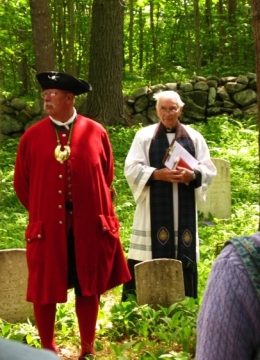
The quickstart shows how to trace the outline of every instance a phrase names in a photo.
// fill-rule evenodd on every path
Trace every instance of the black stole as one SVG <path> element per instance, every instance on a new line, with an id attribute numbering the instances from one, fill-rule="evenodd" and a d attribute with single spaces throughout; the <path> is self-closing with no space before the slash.
<path id="1" fill-rule="evenodd" d="M 174 232 L 173 213 L 173 188 L 172 183 L 161 181 L 151 181 L 150 188 L 151 233 L 152 245 L 152 258 L 175 258 Z M 177 260 L 181 260 L 184 268 L 192 268 L 194 263 L 196 263 L 196 231 L 195 196 L 194 187 L 192 183 L 188 185 L 182 183 L 178 185 L 179 211 L 178 250 Z M 164 167 L 162 160 L 169 145 L 164 126 L 159 123 L 152 140 L 149 151 L 150 166 L 160 169 Z M 195 156 L 195 150 L 192 141 L 183 126 L 178 122 L 176 128 L 176 134 L 175 139 L 193 156 Z"/>

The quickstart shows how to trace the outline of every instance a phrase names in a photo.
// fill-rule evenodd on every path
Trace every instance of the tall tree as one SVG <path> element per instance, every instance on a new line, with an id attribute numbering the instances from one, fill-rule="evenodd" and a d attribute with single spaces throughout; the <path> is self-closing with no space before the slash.
<path id="1" fill-rule="evenodd" d="M 88 94 L 86 114 L 90 117 L 105 124 L 111 124 L 122 123 L 123 119 L 123 100 L 122 85 L 123 63 L 123 19 L 124 9 L 122 0 L 94 0 L 92 12 L 92 24 L 90 48 L 89 81 L 94 90 Z"/>
<path id="2" fill-rule="evenodd" d="M 259 182 L 260 180 L 260 4 L 259 0 L 251 0 L 252 12 L 252 17 L 254 36 L 255 52 L 256 66 L 257 84 L 258 106 L 258 126 L 259 130 L 258 134 L 259 154 Z M 259 218 L 259 232 L 260 230 L 260 216 Z M 259 206 L 260 204 L 260 192 L 259 194 Z"/>
<path id="3" fill-rule="evenodd" d="M 237 33 L 237 21 L 236 16 L 237 4 L 237 0 L 228 0 L 228 22 L 230 30 L 229 32 L 230 34 L 233 38 L 233 40 L 231 44 L 230 45 L 230 54 L 232 58 L 237 58 L 238 56 L 238 42 L 239 42 L 236 36 L 232 36 L 233 35 Z"/>
<path id="4" fill-rule="evenodd" d="M 139 7 L 138 10 L 138 14 L 139 32 L 139 69 L 142 69 L 143 67 L 144 46 L 144 25 L 143 12 L 142 7 Z"/>
<path id="5" fill-rule="evenodd" d="M 154 14 L 154 1 L 152 0 L 149 1 L 150 7 L 150 22 L 151 40 L 152 46 L 153 60 L 152 58 L 153 68 L 156 67 L 157 67 L 157 42 L 155 26 L 154 19 L 155 15 Z"/>
<path id="6" fill-rule="evenodd" d="M 66 69 L 68 69 L 68 72 L 76 75 L 76 68 L 75 53 L 74 49 L 75 45 L 76 27 L 76 25 L 74 13 L 74 0 L 71 0 L 67 2 L 68 12 L 68 21 L 69 33 L 70 35 L 68 39 L 68 43 L 65 62 L 66 64 Z"/>
<path id="7" fill-rule="evenodd" d="M 65 34 L 64 27 L 63 7 L 62 2 L 64 0 L 55 0 L 52 7 L 53 11 L 53 22 L 54 44 L 57 62 L 57 65 L 58 69 L 62 69 L 63 59 L 63 51 L 62 40 L 64 37 L 64 32 Z"/>
<path id="8" fill-rule="evenodd" d="M 200 17 L 199 0 L 194 0 L 194 19 L 195 39 L 195 64 L 196 72 L 198 75 L 200 70 L 201 64 L 201 51 L 200 32 Z"/>
<path id="9" fill-rule="evenodd" d="M 219 22 L 219 43 L 220 55 L 223 56 L 224 56 L 225 53 L 224 48 L 225 50 L 226 35 L 225 26 L 224 7 L 223 0 L 219 0 L 217 7 Z"/>
<path id="10" fill-rule="evenodd" d="M 129 72 L 132 73 L 133 73 L 133 44 L 134 26 L 134 4 L 133 0 L 129 0 L 129 38 L 128 42 L 129 54 Z"/>
<path id="11" fill-rule="evenodd" d="M 212 0 L 205 0 L 205 5 L 204 10 L 205 8 L 205 13 L 204 20 L 207 31 L 205 37 L 204 35 L 205 40 L 207 37 L 207 42 L 204 41 L 202 42 L 203 46 L 203 57 L 205 53 L 206 60 L 205 58 L 206 62 L 208 59 L 212 60 L 212 56 L 214 52 L 213 30 L 212 7 Z"/>
<path id="12" fill-rule="evenodd" d="M 187 30 L 187 39 L 188 47 L 189 51 L 187 51 L 188 62 L 189 68 L 189 73 L 192 74 L 193 72 L 193 66 L 192 53 L 191 48 L 192 50 L 191 30 L 189 15 L 188 8 L 187 0 L 184 0 L 184 6 L 186 22 Z"/>
<path id="13" fill-rule="evenodd" d="M 37 73 L 50 70 L 55 70 L 56 66 L 55 57 L 55 51 L 53 41 L 52 31 L 51 12 L 50 7 L 49 0 L 30 0 L 29 2 L 30 4 L 31 18 L 33 34 L 33 41 L 35 56 L 35 67 Z"/>
<path id="14" fill-rule="evenodd" d="M 74 0 L 54 0 L 53 3 L 53 15 L 52 15 L 54 22 L 53 30 L 55 42 L 55 48 L 58 58 L 58 69 L 63 70 L 73 75 L 77 75 L 76 68 L 77 67 L 76 58 L 75 40 L 76 38 L 76 21 L 75 17 L 76 5 Z M 83 19 L 85 14 L 82 14 Z"/>
<path id="15" fill-rule="evenodd" d="M 195 60 L 200 57 L 195 55 L 195 50 L 203 56 L 203 66 L 200 70 L 200 76 L 207 76 L 211 74 L 221 76 L 243 73 L 254 70 L 254 55 L 252 51 L 253 32 L 247 21 L 251 15 L 250 0 L 175 0 L 171 1 L 159 0 L 130 0 L 117 0 L 123 7 L 125 1 L 129 10 L 125 11 L 124 36 L 125 57 L 128 61 L 128 53 L 132 54 L 131 68 L 133 68 L 133 74 L 143 76 L 146 81 L 157 82 L 167 75 L 178 80 L 184 76 L 188 76 L 196 70 Z M 34 69 L 36 63 L 39 68 L 54 68 L 52 40 L 55 44 L 56 60 L 56 69 L 67 71 L 84 78 L 88 78 L 89 64 L 89 50 L 93 0 L 34 0 L 0 1 L 0 15 L 1 19 L 0 30 L 0 77 L 5 91 L 17 91 L 17 83 L 22 83 L 21 93 L 28 93 L 34 96 Z M 38 48 L 36 62 L 33 50 L 31 22 L 33 25 L 34 45 Z M 132 13 L 134 18 L 131 37 L 129 26 L 131 21 L 129 8 L 133 5 Z M 199 6 L 200 17 L 196 16 L 194 5 Z M 52 28 L 49 13 L 48 4 L 51 8 Z M 114 31 L 114 24 L 111 20 L 112 26 L 107 32 Z M 193 18 L 200 19 L 194 26 Z M 28 80 L 27 92 L 24 78 Z M 165 70 L 164 74 L 154 70 Z M 154 7 L 150 13 L 150 3 Z M 33 17 L 32 22 L 30 16 L 30 10 Z M 128 62 L 124 61 L 127 70 Z M 150 77 L 153 69 L 154 76 Z M 49 38 L 47 42 L 41 40 Z"/>

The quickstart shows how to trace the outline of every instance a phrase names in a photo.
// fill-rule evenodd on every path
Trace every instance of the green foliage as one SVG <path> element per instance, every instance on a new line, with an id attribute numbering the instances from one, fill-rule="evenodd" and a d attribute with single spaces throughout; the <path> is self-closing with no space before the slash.
<path id="1" fill-rule="evenodd" d="M 258 163 L 258 136 L 257 119 L 254 117 L 238 121 L 224 116 L 222 117 L 214 118 L 206 124 L 198 124 L 196 127 L 206 138 L 209 146 L 210 146 L 211 156 L 221 158 L 229 161 L 230 163 L 232 198 L 232 204 L 239 206 L 243 206 L 243 204 L 248 202 L 258 204 L 258 190 L 259 186 Z M 250 181 L 250 186 L 247 185 Z"/>
<path id="2" fill-rule="evenodd" d="M 68 293 L 68 299 L 67 303 L 58 304 L 57 309 L 56 315 L 55 334 L 57 341 L 62 343 L 66 342 L 70 343 L 70 342 L 79 347 L 80 343 L 80 339 L 79 335 L 77 318 L 75 311 L 75 306 L 74 291 L 70 290 Z"/>
<path id="3" fill-rule="evenodd" d="M 198 266 L 199 276 L 199 296 L 198 300 L 188 298 L 167 308 L 154 309 L 148 306 L 138 306 L 135 297 L 129 297 L 128 301 L 120 304 L 121 292 L 121 286 L 101 296 L 95 345 L 98 359 L 100 354 L 106 351 L 106 356 L 101 355 L 100 359 L 142 360 L 161 359 L 171 359 L 186 360 L 194 358 L 196 339 L 196 320 L 206 283 L 213 261 L 227 239 L 232 237 L 256 232 L 258 227 L 259 215 L 258 134 L 256 118 L 252 118 L 236 121 L 224 116 L 210 119 L 207 123 L 199 123 L 192 126 L 203 134 L 210 148 L 212 157 L 221 158 L 230 162 L 231 168 L 231 186 L 232 214 L 230 219 L 217 219 L 210 214 L 206 217 L 199 213 L 200 262 Z M 24 247 L 23 235 L 27 220 L 27 214 L 15 196 L 12 186 L 15 156 L 18 140 L 10 139 L 4 143 L 0 153 L 0 190 L 1 194 L 0 211 L 0 249 Z M 118 195 L 115 203 L 116 211 L 121 223 L 121 240 L 126 253 L 128 249 L 135 206 L 133 198 L 123 174 L 124 162 L 134 136 L 140 126 L 126 128 L 119 126 L 107 128 L 111 141 L 115 159 L 115 174 L 114 185 Z M 78 327 L 74 307 L 74 293 L 69 291 L 69 298 L 67 303 L 58 305 L 56 324 L 56 338 L 59 346 L 66 346 L 72 344 L 79 349 L 79 338 Z M 8 324 L 0 319 L 0 336 L 14 339 L 25 342 L 33 346 L 40 347 L 39 338 L 34 324 L 29 321 L 23 324 Z"/>
<path id="4" fill-rule="evenodd" d="M 30 9 L 28 6 L 28 0 L 12 1 L 1 1 L 0 6 L 1 29 L 0 36 L 0 90 L 11 91 L 15 94 L 18 94 L 19 84 L 18 71 L 18 65 L 26 56 L 28 68 L 34 64 L 32 42 L 32 33 L 30 15 Z"/>
<path id="5" fill-rule="evenodd" d="M 13 248 L 24 248 L 24 231 L 27 221 L 27 213 L 19 202 L 13 190 L 13 184 L 14 164 L 17 145 L 18 143 L 18 139 L 9 139 L 4 145 L 0 151 L 0 200 L 0 236 L 1 240 L 0 245 L 0 249 Z"/>
<path id="6" fill-rule="evenodd" d="M 40 345 L 38 332 L 33 323 L 28 319 L 27 322 L 22 324 L 18 323 L 13 325 L 11 324 L 5 323 L 1 318 L 0 320 L 0 336 L 13 340 L 26 343 L 31 346 L 35 347 L 40 348 Z"/>
<path id="7" fill-rule="evenodd" d="M 130 296 L 129 301 L 119 304 L 115 304 L 110 311 L 110 326 L 101 334 L 107 336 L 111 343 L 111 347 L 118 358 L 131 359 L 159 359 L 163 358 L 180 359 L 189 359 L 195 350 L 196 332 L 196 319 L 198 311 L 198 305 L 196 300 L 188 298 L 167 308 L 160 307 L 156 310 L 146 305 L 139 307 L 134 296 Z M 120 345 L 116 345 L 121 339 Z M 126 343 L 126 338 L 129 339 Z"/>
<path id="8" fill-rule="evenodd" d="M 222 76 L 245 74 L 249 71 L 255 72 L 255 62 L 252 27 L 248 21 L 251 15 L 251 10 L 249 2 L 238 2 L 232 15 L 228 6 L 224 6 L 220 15 L 218 1 L 209 2 L 206 7 L 205 2 L 200 1 L 198 19 L 195 18 L 194 6 L 193 2 L 155 0 L 151 1 L 141 0 L 139 1 L 125 1 L 123 37 L 124 53 L 124 89 L 129 95 L 136 86 L 182 81 L 189 78 L 194 74 L 205 76 L 211 75 Z M 26 86 L 28 95 L 36 96 L 35 71 L 35 59 L 32 38 L 32 27 L 30 13 L 30 6 L 27 0 L 10 0 L 0 2 L 1 31 L 0 36 L 0 90 L 17 94 L 22 80 Z M 93 0 L 73 1 L 73 20 L 70 11 L 70 1 L 60 0 L 58 7 L 56 0 L 50 0 L 50 4 L 53 28 L 53 34 L 58 66 L 58 70 L 75 71 L 77 76 L 88 79 L 88 67 Z M 19 74 L 22 70 L 26 75 L 26 83 Z M 73 52 L 67 48 L 73 40 Z M 196 20 L 199 22 L 199 30 L 194 25 Z"/>

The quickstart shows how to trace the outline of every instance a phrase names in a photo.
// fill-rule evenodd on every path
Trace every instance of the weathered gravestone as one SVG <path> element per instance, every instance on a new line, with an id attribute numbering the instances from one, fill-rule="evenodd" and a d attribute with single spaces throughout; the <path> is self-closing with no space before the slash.
<path id="1" fill-rule="evenodd" d="M 0 250 L 0 318 L 8 322 L 12 323 L 25 321 L 33 315 L 33 311 L 32 304 L 26 301 L 27 280 L 28 274 L 25 251 L 24 249 L 12 249 L 8 250 Z"/>
<path id="2" fill-rule="evenodd" d="M 207 192 L 207 197 L 204 203 L 197 201 L 197 207 L 198 211 L 202 212 L 206 217 L 210 214 L 217 218 L 221 219 L 230 218 L 231 214 L 231 191 L 230 168 L 230 162 L 222 159 L 212 158 L 212 162 L 213 162 L 217 169 L 217 174 Z"/>
<path id="3" fill-rule="evenodd" d="M 137 301 L 139 305 L 147 304 L 150 306 L 156 307 L 160 305 L 164 307 L 168 307 L 172 304 L 184 298 L 185 297 L 184 288 L 184 281 L 181 261 L 170 259 L 166 259 L 155 259 L 142 262 L 136 265 L 135 266 L 136 289 Z"/>

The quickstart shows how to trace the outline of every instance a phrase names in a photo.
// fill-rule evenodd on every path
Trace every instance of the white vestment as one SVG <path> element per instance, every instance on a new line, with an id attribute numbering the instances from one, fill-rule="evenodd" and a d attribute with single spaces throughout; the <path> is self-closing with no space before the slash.
<path id="1" fill-rule="evenodd" d="M 149 150 L 153 136 L 158 124 L 154 124 L 141 129 L 136 134 L 126 159 L 125 164 L 124 172 L 126 179 L 133 194 L 136 205 L 134 217 L 132 234 L 131 235 L 128 259 L 140 261 L 152 260 L 151 233 L 150 204 L 150 187 L 147 183 L 155 168 L 150 166 L 149 159 Z M 210 158 L 209 150 L 205 140 L 201 134 L 189 126 L 182 125 L 189 135 L 194 145 L 195 151 L 195 158 L 200 162 L 194 170 L 199 170 L 202 176 L 200 187 L 196 189 L 198 199 L 202 202 L 206 200 L 206 192 L 213 179 L 216 174 L 216 169 Z M 175 206 L 178 196 L 178 187 L 176 183 L 173 186 L 173 201 Z M 199 261 L 199 247 L 198 234 L 196 234 L 196 260 Z M 174 229 L 176 232 L 177 219 L 174 217 Z"/>

